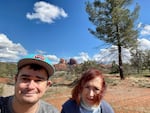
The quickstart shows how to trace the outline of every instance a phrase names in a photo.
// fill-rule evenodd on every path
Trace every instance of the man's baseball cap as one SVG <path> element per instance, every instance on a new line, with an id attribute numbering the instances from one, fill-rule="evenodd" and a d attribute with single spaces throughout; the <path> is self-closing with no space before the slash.
<path id="1" fill-rule="evenodd" d="M 39 54 L 35 55 L 37 54 L 31 54 L 24 57 L 24 58 L 19 60 L 17 64 L 18 69 L 23 66 L 29 64 L 37 64 L 45 68 L 47 71 L 49 75 L 49 77 L 54 74 L 55 70 L 50 60 L 44 56 Z"/>

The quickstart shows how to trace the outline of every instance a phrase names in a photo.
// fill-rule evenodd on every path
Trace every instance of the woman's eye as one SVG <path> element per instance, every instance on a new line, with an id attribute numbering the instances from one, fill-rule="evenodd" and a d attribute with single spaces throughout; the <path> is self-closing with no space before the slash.
<path id="1" fill-rule="evenodd" d="M 101 90 L 98 88 L 94 88 L 94 92 L 96 93 L 100 93 Z"/>
<path id="2" fill-rule="evenodd" d="M 95 88 L 93 88 L 97 91 L 99 91 L 101 89 Z"/>
<path id="3" fill-rule="evenodd" d="M 88 86 L 86 86 L 83 88 L 90 89 L 90 87 Z"/>

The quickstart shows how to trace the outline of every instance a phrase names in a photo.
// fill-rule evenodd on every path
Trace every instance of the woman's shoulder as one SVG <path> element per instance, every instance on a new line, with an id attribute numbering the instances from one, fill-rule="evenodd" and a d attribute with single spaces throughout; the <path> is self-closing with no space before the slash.
<path id="1" fill-rule="evenodd" d="M 101 104 L 102 110 L 106 112 L 103 113 L 114 113 L 114 111 L 112 107 L 107 101 L 103 100 L 102 99 Z"/>
<path id="2" fill-rule="evenodd" d="M 101 105 L 110 105 L 106 100 L 102 99 L 101 101 Z"/>
<path id="3" fill-rule="evenodd" d="M 76 104 L 75 100 L 69 99 L 62 105 L 65 106 L 71 106 L 76 105 Z"/>
<path id="4" fill-rule="evenodd" d="M 61 113 L 81 113 L 79 111 L 79 107 L 75 100 L 70 99 L 66 101 L 62 106 L 62 108 Z"/>

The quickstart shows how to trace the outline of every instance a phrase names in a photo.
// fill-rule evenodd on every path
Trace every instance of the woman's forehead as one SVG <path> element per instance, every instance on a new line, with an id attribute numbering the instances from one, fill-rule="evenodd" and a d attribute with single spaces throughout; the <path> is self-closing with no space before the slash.
<path id="1" fill-rule="evenodd" d="M 86 82 L 85 84 L 101 84 L 102 82 L 102 78 L 98 77 L 96 77 Z"/>

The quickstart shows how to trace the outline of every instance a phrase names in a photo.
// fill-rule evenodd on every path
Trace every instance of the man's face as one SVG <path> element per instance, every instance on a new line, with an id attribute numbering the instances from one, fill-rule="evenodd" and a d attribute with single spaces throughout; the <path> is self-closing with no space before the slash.
<path id="1" fill-rule="evenodd" d="M 45 70 L 44 69 L 38 70 L 35 71 L 35 70 L 29 68 L 29 66 L 26 66 L 24 67 L 20 70 L 16 79 L 15 88 L 15 99 L 20 103 L 33 104 L 35 103 L 42 97 L 49 86 L 50 85 L 50 81 L 47 80 L 47 74 Z"/>

